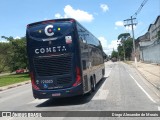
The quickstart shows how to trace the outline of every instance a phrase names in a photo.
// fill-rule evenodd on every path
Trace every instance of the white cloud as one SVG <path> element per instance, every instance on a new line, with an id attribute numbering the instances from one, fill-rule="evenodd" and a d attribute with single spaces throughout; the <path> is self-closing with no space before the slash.
<path id="1" fill-rule="evenodd" d="M 105 12 L 109 10 L 109 9 L 108 5 L 104 4 L 101 4 L 100 7 L 104 13 Z"/>
<path id="2" fill-rule="evenodd" d="M 62 18 L 61 14 L 57 13 L 55 14 L 55 18 Z"/>
<path id="3" fill-rule="evenodd" d="M 131 31 L 132 30 L 132 26 L 130 25 L 131 26 L 126 26 L 125 29 L 127 31 Z M 133 28 L 136 29 L 136 26 L 134 24 Z"/>
<path id="4" fill-rule="evenodd" d="M 102 36 L 97 38 L 101 41 L 102 46 L 104 50 L 107 49 L 107 40 L 103 37 Z"/>
<path id="5" fill-rule="evenodd" d="M 90 22 L 94 19 L 93 15 L 88 13 L 88 12 L 78 9 L 75 9 L 71 7 L 73 6 L 67 5 L 64 7 L 64 13 L 66 13 L 62 16 L 61 14 L 57 13 L 55 15 L 56 18 L 73 18 L 81 22 Z"/>
<path id="6" fill-rule="evenodd" d="M 118 21 L 116 22 L 115 23 L 115 30 L 119 29 L 117 28 L 120 27 L 124 27 L 124 25 L 123 21 Z M 132 27 L 130 26 L 126 26 L 125 29 L 127 31 L 131 31 L 132 29 Z M 136 29 L 136 26 L 134 24 L 133 28 Z"/>
<path id="7" fill-rule="evenodd" d="M 1 38 L 0 43 L 3 42 L 7 43 L 10 42 L 5 39 L 2 39 Z"/>
<path id="8" fill-rule="evenodd" d="M 104 38 L 106 37 L 100 36 L 102 37 L 98 37 L 98 38 L 101 42 L 104 52 L 108 55 L 112 55 L 111 54 L 114 48 L 114 50 L 117 50 L 117 45 L 118 47 L 117 43 L 118 45 L 117 40 L 110 41 L 112 42 L 109 44 L 107 43 L 107 39 Z"/>
<path id="9" fill-rule="evenodd" d="M 124 25 L 123 21 L 117 21 L 116 23 L 115 21 L 115 25 L 119 27 L 125 26 Z"/>
<path id="10" fill-rule="evenodd" d="M 17 36 L 13 39 L 21 39 L 19 38 L 21 37 Z"/>
<path id="11" fill-rule="evenodd" d="M 114 50 L 117 50 L 117 45 L 118 47 L 117 43 L 118 44 L 117 40 L 112 40 L 110 44 L 109 43 L 108 48 L 113 50 L 114 47 Z"/>

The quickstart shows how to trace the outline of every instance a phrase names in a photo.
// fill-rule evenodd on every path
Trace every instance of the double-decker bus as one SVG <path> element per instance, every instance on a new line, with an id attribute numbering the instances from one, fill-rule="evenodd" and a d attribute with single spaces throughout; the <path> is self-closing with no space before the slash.
<path id="1" fill-rule="evenodd" d="M 34 23 L 27 25 L 26 35 L 27 41 L 27 51 L 29 63 L 29 68 L 31 79 L 33 94 L 34 98 L 42 99 L 45 98 L 69 97 L 71 96 L 82 95 L 86 93 L 90 93 L 95 90 L 96 84 L 101 80 L 105 73 L 105 69 L 103 57 L 103 52 L 102 47 L 100 41 L 79 23 L 74 19 L 68 18 L 66 19 L 59 19 L 43 21 Z"/>

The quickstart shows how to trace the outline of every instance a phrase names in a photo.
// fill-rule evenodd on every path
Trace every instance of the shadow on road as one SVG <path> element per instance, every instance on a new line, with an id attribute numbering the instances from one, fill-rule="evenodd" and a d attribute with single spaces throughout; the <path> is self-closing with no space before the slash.
<path id="1" fill-rule="evenodd" d="M 103 79 L 96 85 L 96 90 L 89 95 L 90 94 L 80 95 L 82 96 L 77 96 L 66 98 L 58 98 L 50 99 L 36 106 L 37 107 L 51 107 L 62 106 L 77 105 L 84 104 L 89 102 L 95 95 L 104 82 L 106 80 L 107 80 L 106 76 L 105 78 L 101 78 Z"/>

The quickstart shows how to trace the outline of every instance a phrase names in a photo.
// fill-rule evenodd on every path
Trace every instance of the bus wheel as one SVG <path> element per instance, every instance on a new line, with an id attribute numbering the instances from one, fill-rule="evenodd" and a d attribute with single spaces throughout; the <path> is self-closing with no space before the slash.
<path id="1" fill-rule="evenodd" d="M 90 79 L 90 89 L 91 87 L 90 91 L 86 94 L 90 96 L 92 93 L 92 83 Z"/>
<path id="2" fill-rule="evenodd" d="M 105 73 L 105 69 L 102 69 L 102 74 L 104 77 Z"/>
<path id="3" fill-rule="evenodd" d="M 95 76 L 92 80 L 92 92 L 94 92 L 96 87 L 96 83 Z"/>

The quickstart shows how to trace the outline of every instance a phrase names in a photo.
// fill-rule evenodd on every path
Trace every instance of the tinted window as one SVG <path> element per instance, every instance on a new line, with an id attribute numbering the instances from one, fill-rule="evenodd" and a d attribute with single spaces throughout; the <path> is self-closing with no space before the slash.
<path id="1" fill-rule="evenodd" d="M 41 39 L 48 38 L 54 38 L 61 37 L 65 35 L 70 33 L 73 29 L 72 24 L 71 22 L 54 22 L 56 23 L 41 24 L 34 26 L 33 25 L 30 29 L 29 27 L 29 33 L 30 37 Z"/>

